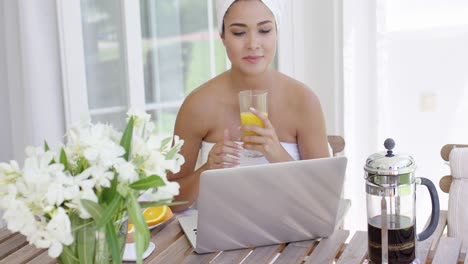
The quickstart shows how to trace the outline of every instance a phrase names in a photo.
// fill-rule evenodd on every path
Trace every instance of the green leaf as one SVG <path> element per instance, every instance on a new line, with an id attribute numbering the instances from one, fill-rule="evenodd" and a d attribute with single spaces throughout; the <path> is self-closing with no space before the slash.
<path id="1" fill-rule="evenodd" d="M 160 176 L 154 175 L 147 177 L 139 180 L 131 184 L 130 187 L 135 190 L 146 190 L 148 189 L 166 185 L 165 183 Z"/>
<path id="2" fill-rule="evenodd" d="M 146 249 L 146 247 L 144 247 L 145 238 L 144 237 L 140 232 L 135 231 L 134 236 L 134 241 L 136 246 L 137 258 L 136 257 L 137 264 L 142 264 L 142 256 L 144 252 Z"/>
<path id="3" fill-rule="evenodd" d="M 149 245 L 150 235 L 148 227 L 144 219 L 139 205 L 136 198 L 133 193 L 130 193 L 128 197 L 127 204 L 128 212 L 131 220 L 134 225 L 135 230 L 134 235 L 136 246 L 137 259 L 137 263 L 142 263 L 142 257 L 144 252 Z"/>
<path id="4" fill-rule="evenodd" d="M 61 261 L 61 263 L 65 263 L 70 264 L 79 263 L 79 260 L 74 256 L 72 251 L 66 246 L 64 246 L 61 254 L 59 257 L 59 258 Z"/>
<path id="5" fill-rule="evenodd" d="M 116 263 L 120 263 L 122 262 L 121 257 L 121 249 L 119 248 L 117 236 L 115 228 L 113 222 L 108 222 L 105 226 L 105 230 L 106 234 L 107 242 L 112 255 L 113 262 Z"/>
<path id="6" fill-rule="evenodd" d="M 134 117 L 132 116 L 129 120 L 126 128 L 123 134 L 121 139 L 120 144 L 125 150 L 124 159 L 128 161 L 131 149 L 131 145 L 133 132 L 134 124 Z"/>
<path id="7" fill-rule="evenodd" d="M 185 201 L 175 202 L 171 202 L 171 200 L 160 200 L 162 201 L 152 202 L 141 202 L 140 204 L 141 208 L 144 208 L 153 207 L 165 205 L 170 206 L 174 206 L 188 203 Z"/>
<path id="8" fill-rule="evenodd" d="M 171 137 L 170 137 L 163 139 L 161 142 L 161 149 L 165 147 L 163 146 L 165 146 L 172 141 L 173 138 Z"/>
<path id="9" fill-rule="evenodd" d="M 94 221 L 98 222 L 99 220 L 102 216 L 103 209 L 100 205 L 93 201 L 85 199 L 82 199 L 80 200 L 84 208 L 87 210 L 94 220 Z"/>
<path id="10" fill-rule="evenodd" d="M 77 250 L 79 261 L 79 263 L 89 264 L 93 264 L 94 258 L 95 245 L 96 235 L 96 230 L 94 225 L 90 224 L 94 220 L 88 219 L 81 219 L 79 224 L 83 227 L 76 231 L 75 242 L 77 245 Z"/>
<path id="11" fill-rule="evenodd" d="M 44 141 L 44 151 L 46 152 L 50 150 L 50 148 L 47 142 L 48 141 Z"/>
<path id="12" fill-rule="evenodd" d="M 120 205 L 122 200 L 122 196 L 118 194 L 117 193 L 112 201 L 104 210 L 102 213 L 101 217 L 96 221 L 96 225 L 97 229 L 104 227 L 107 223 L 112 222 L 112 218 L 115 214 Z"/>
<path id="13" fill-rule="evenodd" d="M 64 165 L 64 169 L 67 171 L 68 171 L 70 167 L 69 165 L 67 156 L 63 148 L 61 149 L 60 158 L 60 163 Z"/>
<path id="14" fill-rule="evenodd" d="M 179 150 L 179 147 L 178 146 L 174 146 L 166 155 L 166 160 L 168 160 L 172 159 Z"/>
<path id="15" fill-rule="evenodd" d="M 107 201 L 112 201 L 117 193 L 118 179 L 116 175 L 114 175 L 114 177 L 111 182 L 111 187 L 109 188 L 105 188 L 103 191 L 102 200 Z"/>

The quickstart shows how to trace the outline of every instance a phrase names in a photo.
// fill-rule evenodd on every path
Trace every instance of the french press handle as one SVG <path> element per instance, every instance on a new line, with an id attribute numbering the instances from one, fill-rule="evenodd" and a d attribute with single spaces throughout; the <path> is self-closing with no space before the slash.
<path id="1" fill-rule="evenodd" d="M 437 191 L 433 182 L 426 178 L 422 177 L 416 179 L 418 184 L 419 184 L 423 185 L 427 187 L 430 194 L 432 209 L 430 221 L 429 226 L 425 227 L 427 228 L 417 235 L 417 239 L 418 241 L 422 241 L 426 239 L 432 235 L 436 229 L 436 228 L 438 224 L 440 211 L 439 198 L 437 192 Z"/>

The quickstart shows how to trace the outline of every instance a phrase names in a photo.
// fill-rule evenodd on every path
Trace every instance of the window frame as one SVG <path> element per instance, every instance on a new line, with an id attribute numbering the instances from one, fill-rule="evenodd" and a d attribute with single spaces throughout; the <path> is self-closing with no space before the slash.
<path id="1" fill-rule="evenodd" d="M 169 102 L 158 102 L 146 103 L 145 98 L 143 55 L 140 8 L 140 1 L 128 0 L 119 0 L 122 10 L 122 33 L 123 37 L 122 54 L 125 66 L 125 74 L 128 105 L 94 109 L 89 109 L 86 76 L 86 68 L 83 37 L 82 20 L 82 13 L 80 0 L 68 1 L 57 0 L 57 15 L 62 68 L 62 83 L 64 98 L 65 119 L 67 126 L 78 121 L 86 114 L 93 115 L 115 113 L 123 111 L 127 108 L 149 111 L 156 110 L 168 110 L 175 109 L 181 106 L 183 99 Z M 296 78 L 304 75 L 304 59 L 301 54 L 304 49 L 302 33 L 303 27 L 296 27 L 292 25 L 302 25 L 303 16 L 297 16 L 293 14 L 302 14 L 301 9 L 303 0 L 299 0 L 284 16 L 282 28 L 294 28 L 293 33 L 283 29 L 284 34 L 279 34 L 278 47 L 278 69 Z M 207 0 L 207 5 L 209 40 L 211 78 L 215 76 L 215 37 L 213 7 L 213 0 Z M 281 56 L 281 50 L 294 50 L 294 56 Z M 230 62 L 226 59 L 226 66 L 230 67 Z"/>

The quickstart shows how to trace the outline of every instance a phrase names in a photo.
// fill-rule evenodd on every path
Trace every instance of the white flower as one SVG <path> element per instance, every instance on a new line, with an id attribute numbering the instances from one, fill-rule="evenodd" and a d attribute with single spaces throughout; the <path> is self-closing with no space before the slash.
<path id="1" fill-rule="evenodd" d="M 58 163 L 50 164 L 53 160 L 55 154 L 51 152 L 43 152 L 39 151 L 29 148 L 28 155 L 30 156 L 25 161 L 23 171 L 23 178 L 26 183 L 29 187 L 31 191 L 41 192 L 41 190 L 46 189 L 55 176 L 63 173 L 64 166 L 61 164 L 56 164 Z"/>
<path id="2" fill-rule="evenodd" d="M 55 258 L 59 256 L 62 251 L 62 244 L 69 245 L 73 243 L 73 239 L 70 220 L 68 216 L 63 208 L 59 207 L 54 215 L 47 225 L 46 230 L 49 236 L 48 237 L 51 243 L 51 247 L 49 249 L 49 256 Z"/>
<path id="3" fill-rule="evenodd" d="M 95 181 L 95 186 L 98 187 L 109 187 L 111 186 L 111 182 L 114 177 L 114 172 L 108 170 L 107 168 L 95 166 L 93 166 L 89 168 L 88 169 L 92 179 Z"/>
<path id="4" fill-rule="evenodd" d="M 49 186 L 45 195 L 50 206 L 59 206 L 66 200 L 70 200 L 77 196 L 79 192 L 79 186 L 75 184 L 72 176 L 63 174 L 59 174 L 55 179 Z"/>
<path id="5" fill-rule="evenodd" d="M 166 185 L 161 187 L 158 187 L 156 192 L 154 193 L 153 194 L 153 200 L 155 201 L 171 199 L 175 196 L 179 195 L 179 191 L 180 185 L 176 182 L 166 182 Z"/>
<path id="6" fill-rule="evenodd" d="M 27 231 L 28 230 L 35 225 L 35 220 L 34 216 L 31 211 L 25 203 L 19 200 L 10 199 L 7 204 L 1 205 L 5 210 L 3 217 L 6 220 L 8 228 L 9 229 L 14 232 L 22 231 L 20 232 L 27 236 L 29 235 Z"/>
<path id="7" fill-rule="evenodd" d="M 132 183 L 138 180 L 139 179 L 139 175 L 137 173 L 133 164 L 129 162 L 113 165 L 118 174 L 118 178 L 120 182 Z"/>
<path id="8" fill-rule="evenodd" d="M 95 185 L 95 180 L 91 179 L 88 179 L 89 175 L 89 171 L 87 170 L 81 174 L 74 177 L 75 183 L 77 185 L 80 187 L 80 190 L 75 197 L 72 198 L 70 202 L 66 202 L 65 205 L 69 207 L 78 211 L 79 215 L 82 219 L 88 219 L 92 217 L 87 210 L 82 206 L 81 199 L 89 200 L 94 202 L 98 202 L 98 198 L 93 188 Z"/>
<path id="9" fill-rule="evenodd" d="M 152 116 L 143 111 L 138 110 L 134 108 L 132 108 L 128 110 L 127 115 L 129 118 L 133 116 L 134 118 L 135 116 L 135 123 L 144 122 L 149 122 Z"/>
<path id="10" fill-rule="evenodd" d="M 129 117 L 134 117 L 133 132 L 128 160 L 124 159 L 125 150 L 120 144 L 122 133 L 115 130 L 112 126 L 101 124 L 93 125 L 88 118 L 76 123 L 67 132 L 67 143 L 59 148 L 65 153 L 67 164 L 62 164 L 62 151 L 46 151 L 42 148 L 27 147 L 26 151 L 27 157 L 21 170 L 16 160 L 9 163 L 0 163 L 0 210 L 4 210 L 3 216 L 10 230 L 25 235 L 28 241 L 39 248 L 49 248 L 49 257 L 59 257 L 64 247 L 73 243 L 72 227 L 69 216 L 70 212 L 77 213 L 80 218 L 87 219 L 92 217 L 82 204 L 82 200 L 88 200 L 98 203 L 109 203 L 104 191 L 116 180 L 117 190 L 125 199 L 131 192 L 138 196 L 140 192 L 130 188 L 130 184 L 144 177 L 159 175 L 166 185 L 158 188 L 150 197 L 152 201 L 169 200 L 178 195 L 180 186 L 177 182 L 168 182 L 166 175 L 168 171 L 177 173 L 184 162 L 184 157 L 178 153 L 183 143 L 177 136 L 164 140 L 157 134 L 155 123 L 150 121 L 151 117 L 148 113 L 131 110 L 128 113 Z"/>

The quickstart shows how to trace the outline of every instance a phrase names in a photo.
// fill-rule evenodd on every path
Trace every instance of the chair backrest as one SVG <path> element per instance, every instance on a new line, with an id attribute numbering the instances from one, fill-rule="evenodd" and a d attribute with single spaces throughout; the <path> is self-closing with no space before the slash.
<path id="1" fill-rule="evenodd" d="M 453 148 L 458 147 L 456 148 L 468 147 L 468 145 L 462 144 L 447 144 L 442 147 L 441 152 L 441 156 L 443 160 L 448 162 L 449 161 L 450 153 L 451 152 Z M 442 177 L 439 182 L 439 186 L 442 191 L 446 193 L 449 193 L 451 184 L 452 182 L 452 177 L 451 175 L 447 175 L 443 177 Z"/>
<path id="2" fill-rule="evenodd" d="M 345 141 L 343 137 L 342 136 L 334 135 L 328 135 L 328 141 L 332 149 L 332 153 L 334 157 L 337 156 L 344 150 L 345 146 Z"/>

